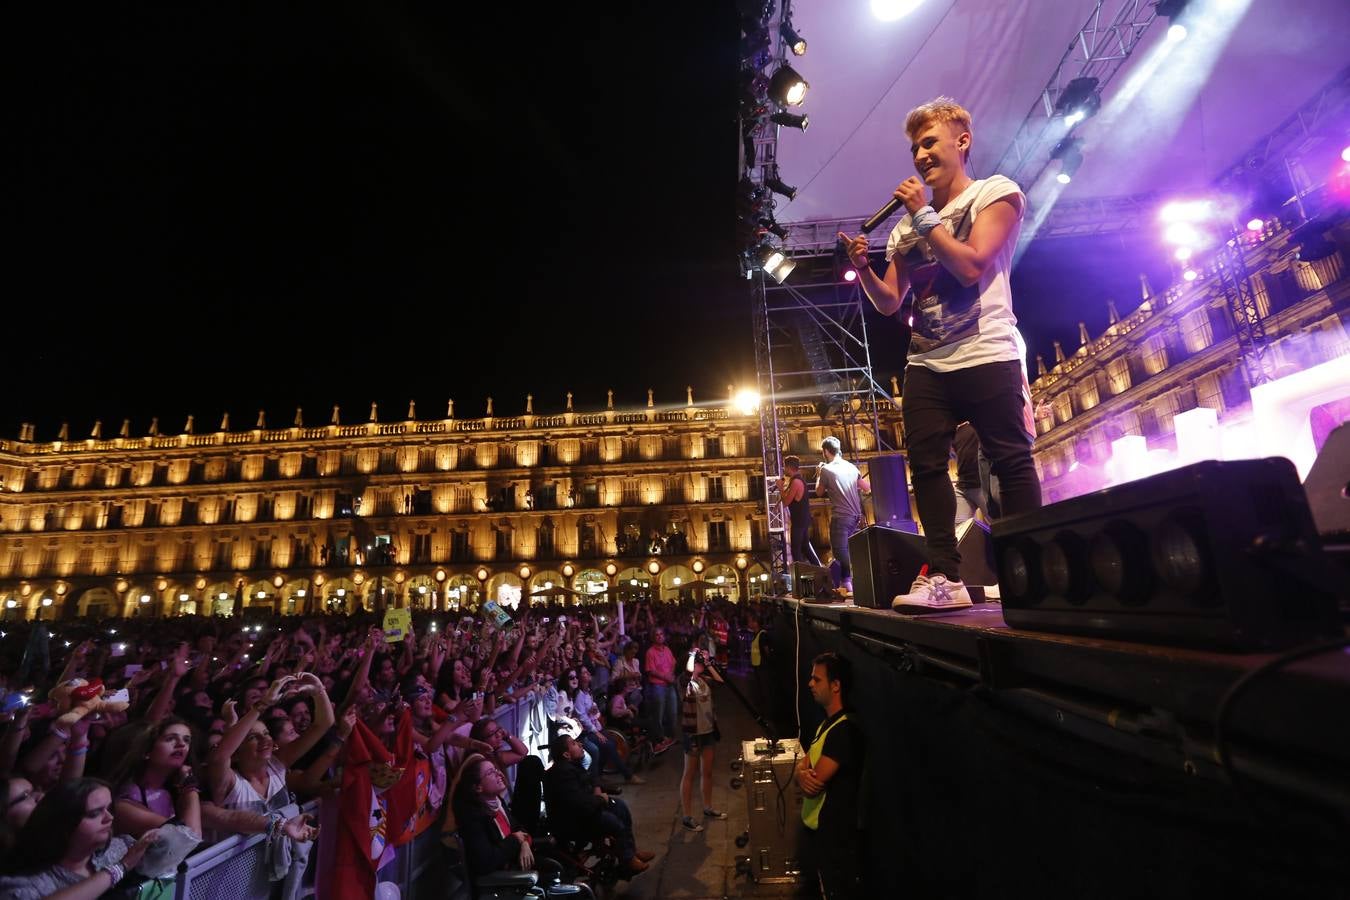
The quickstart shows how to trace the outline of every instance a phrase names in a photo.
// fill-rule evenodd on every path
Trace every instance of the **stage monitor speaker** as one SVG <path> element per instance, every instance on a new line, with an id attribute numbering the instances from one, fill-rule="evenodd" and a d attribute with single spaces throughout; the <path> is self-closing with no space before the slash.
<path id="1" fill-rule="evenodd" d="M 1317 530 L 1324 538 L 1340 543 L 1350 542 L 1350 423 L 1343 423 L 1334 429 L 1328 436 L 1304 482 L 1304 486 Z"/>
<path id="2" fill-rule="evenodd" d="M 842 599 L 835 593 L 832 577 L 828 568 L 795 561 L 792 566 L 792 596 L 805 601 L 836 601 Z"/>
<path id="3" fill-rule="evenodd" d="M 905 458 L 900 454 L 887 454 L 872 458 L 868 464 L 868 471 L 875 524 L 903 531 L 917 531 L 911 512 L 906 478 Z"/>
<path id="4" fill-rule="evenodd" d="M 1005 620 L 1010 627 L 1239 650 L 1271 649 L 1342 634 L 1335 595 L 1344 588 L 1323 555 L 1307 500 L 1293 465 L 1284 458 L 1200 463 L 1061 502 L 994 523 L 993 534 Z"/>
<path id="5" fill-rule="evenodd" d="M 919 535 L 874 524 L 862 529 L 850 536 L 848 544 L 854 581 L 854 601 L 856 605 L 876 609 L 890 609 L 892 599 L 897 595 L 907 593 L 919 571 L 927 560 L 926 546 L 923 538 Z"/>
<path id="6" fill-rule="evenodd" d="M 958 524 L 956 531 L 958 550 L 960 557 L 960 580 L 967 585 L 989 586 L 997 584 L 997 565 L 993 550 L 990 525 L 980 519 L 972 518 Z"/>

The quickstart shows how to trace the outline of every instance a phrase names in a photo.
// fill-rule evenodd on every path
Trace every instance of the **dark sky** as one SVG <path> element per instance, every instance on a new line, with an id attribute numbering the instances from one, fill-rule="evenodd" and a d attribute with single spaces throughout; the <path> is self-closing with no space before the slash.
<path id="1" fill-rule="evenodd" d="M 728 4 L 569 3 L 544 15 L 516 4 L 307 3 L 179 7 L 93 7 L 76 15 L 42 4 L 5 14 L 6 49 L 14 72 L 5 113 L 10 175 L 6 392 L 0 430 L 14 436 L 19 421 L 36 421 L 43 440 L 67 417 L 77 438 L 99 417 L 110 429 L 129 416 L 138 435 L 154 414 L 173 432 L 190 411 L 212 428 L 225 408 L 243 429 L 266 407 L 272 427 L 288 425 L 298 403 L 311 423 L 326 422 L 331 403 L 342 403 L 345 421 L 363 421 L 374 399 L 385 419 L 402 418 L 411 397 L 423 418 L 441 417 L 451 396 L 461 417 L 479 416 L 490 393 L 500 414 L 518 414 L 533 391 L 538 412 L 560 409 L 569 388 L 582 408 L 602 408 L 608 386 L 621 406 L 643 404 L 649 385 L 661 400 L 682 403 L 687 382 L 705 399 L 754 374 L 748 298 L 737 269 L 734 240 L 736 20 Z"/>
<path id="2" fill-rule="evenodd" d="M 89 7 L 74 15 L 45 3 L 6 10 L 2 38 L 11 71 L 4 110 L 7 197 L 6 360 L 0 434 L 15 436 L 19 421 L 37 422 L 39 440 L 53 439 L 62 420 L 81 438 L 98 418 L 110 434 L 128 416 L 137 435 L 158 415 L 163 431 L 176 432 L 189 412 L 204 431 L 230 410 L 233 428 L 250 428 L 262 407 L 272 428 L 289 425 L 297 404 L 310 424 L 326 423 L 332 403 L 342 404 L 344 421 L 364 421 L 374 400 L 385 420 L 401 418 L 414 398 L 421 418 L 440 418 L 451 396 L 461 417 L 481 416 L 489 394 L 499 415 L 519 414 L 530 391 L 538 413 L 560 410 L 569 389 L 579 409 L 600 409 L 611 386 L 619 406 L 641 405 L 650 386 L 660 402 L 683 403 L 686 383 L 705 401 L 755 377 L 749 296 L 737 269 L 735 236 L 737 22 L 730 2 L 569 4 L 544 15 L 517 5 L 337 1 L 282 4 Z M 1117 296 L 1122 314 L 1137 305 L 1137 271 L 1155 248 L 1113 240 L 1080 249 L 1055 241 L 1033 246 L 1014 279 L 1016 306 L 1033 353 L 1060 337 L 1072 348 L 1079 318 L 1097 335 L 1105 325 L 1105 296 Z M 881 382 L 900 366 L 898 325 L 871 319 L 874 359 Z"/>

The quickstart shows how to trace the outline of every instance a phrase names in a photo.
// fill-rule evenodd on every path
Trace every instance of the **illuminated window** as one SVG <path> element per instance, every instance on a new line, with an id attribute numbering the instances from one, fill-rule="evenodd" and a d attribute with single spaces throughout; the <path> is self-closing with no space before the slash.
<path id="1" fill-rule="evenodd" d="M 724 478 L 720 476 L 710 476 L 708 479 L 708 486 L 707 499 L 711 501 L 718 501 L 726 499 L 725 486 Z"/>
<path id="2" fill-rule="evenodd" d="M 1080 383 L 1077 390 L 1079 408 L 1084 411 L 1095 407 L 1099 402 L 1099 394 L 1096 379 L 1090 375 Z"/>
<path id="3" fill-rule="evenodd" d="M 1184 344 L 1188 351 L 1194 353 L 1209 347 L 1213 342 L 1213 335 L 1212 326 L 1207 308 L 1202 308 L 1193 311 L 1183 317 L 1181 325 Z"/>
<path id="4" fill-rule="evenodd" d="M 1106 367 L 1109 389 L 1113 395 L 1122 393 L 1131 387 L 1131 381 L 1128 360 L 1125 356 L 1119 356 L 1111 361 Z"/>
<path id="5" fill-rule="evenodd" d="M 1218 374 L 1211 373 L 1199 377 L 1195 381 L 1195 386 L 1197 406 L 1209 408 L 1221 412 L 1224 408 Z"/>
<path id="6" fill-rule="evenodd" d="M 1151 375 L 1159 373 L 1167 367 L 1168 363 L 1165 340 L 1161 335 L 1155 335 L 1145 340 L 1143 348 L 1143 365 L 1146 372 Z"/>

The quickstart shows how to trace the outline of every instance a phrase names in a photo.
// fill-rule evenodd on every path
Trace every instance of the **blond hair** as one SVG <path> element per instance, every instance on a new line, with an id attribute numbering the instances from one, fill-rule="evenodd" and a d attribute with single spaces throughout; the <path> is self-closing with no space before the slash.
<path id="1" fill-rule="evenodd" d="M 919 133 L 934 123 L 953 123 L 962 131 L 973 134 L 971 114 L 954 99 L 946 96 L 940 96 L 928 102 L 916 107 L 907 114 L 905 122 L 905 134 L 912 140 Z M 968 161 L 969 149 L 964 154 L 963 161 Z"/>

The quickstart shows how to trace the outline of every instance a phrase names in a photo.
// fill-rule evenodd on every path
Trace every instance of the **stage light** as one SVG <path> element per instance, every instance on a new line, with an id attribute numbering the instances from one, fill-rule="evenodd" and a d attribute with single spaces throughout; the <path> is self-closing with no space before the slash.
<path id="1" fill-rule="evenodd" d="M 761 227 L 768 232 L 773 234 L 781 240 L 786 240 L 789 232 L 788 228 L 778 223 L 771 218 L 760 220 Z"/>
<path id="2" fill-rule="evenodd" d="M 1341 152 L 1341 159 L 1346 162 L 1350 162 L 1350 146 L 1346 146 Z"/>
<path id="3" fill-rule="evenodd" d="M 762 269 L 778 283 L 781 284 L 795 268 L 796 262 L 787 256 L 785 252 L 770 245 L 763 245 L 760 249 L 758 258 Z"/>
<path id="4" fill-rule="evenodd" d="M 1192 201 L 1175 201 L 1164 204 L 1159 213 L 1159 219 L 1165 223 L 1188 222 L 1199 222 L 1210 218 L 1214 213 L 1214 204 L 1208 200 L 1196 200 Z"/>
<path id="5" fill-rule="evenodd" d="M 1071 126 L 1096 113 L 1100 107 L 1100 98 L 1097 91 L 1099 80 L 1088 75 L 1071 80 L 1065 87 L 1055 104 L 1055 110 L 1067 118 L 1074 117 L 1067 124 Z"/>
<path id="6" fill-rule="evenodd" d="M 1081 166 L 1083 159 L 1081 150 L 1082 140 L 1075 138 L 1066 138 L 1058 143 L 1052 150 L 1050 158 L 1060 160 L 1060 170 L 1055 179 L 1061 184 L 1068 185 Z"/>
<path id="7" fill-rule="evenodd" d="M 1194 247 L 1200 244 L 1202 239 L 1201 232 L 1188 222 L 1180 221 L 1168 225 L 1163 234 L 1164 240 L 1172 244 Z"/>
<path id="8" fill-rule="evenodd" d="M 802 104 L 809 86 L 807 82 L 794 70 L 784 63 L 774 74 L 770 80 L 768 88 L 769 97 L 780 105 L 797 106 Z"/>
<path id="9" fill-rule="evenodd" d="M 848 282 L 854 282 L 857 278 L 857 272 L 853 269 L 848 269 L 844 274 L 844 280 Z"/>
<path id="10" fill-rule="evenodd" d="M 795 56 L 804 56 L 807 50 L 807 43 L 794 29 L 789 20 L 784 20 L 780 27 L 780 34 L 786 44 Z"/>
<path id="11" fill-rule="evenodd" d="M 1180 24 L 1172 24 L 1169 28 L 1167 34 L 1167 39 L 1169 42 L 1176 43 L 1183 41 L 1187 37 L 1188 32 L 1185 26 Z"/>
<path id="12" fill-rule="evenodd" d="M 804 114 L 800 115 L 783 111 L 774 114 L 770 116 L 770 121 L 781 126 L 796 128 L 802 131 L 806 131 L 809 125 L 809 117 Z"/>
<path id="13" fill-rule="evenodd" d="M 921 5 L 922 0 L 871 0 L 871 9 L 875 17 L 883 21 L 894 21 L 910 14 Z"/>
<path id="14" fill-rule="evenodd" d="M 792 186 L 787 185 L 775 176 L 765 180 L 765 185 L 774 192 L 786 197 L 789 201 L 794 200 L 797 194 L 797 188 Z"/>
<path id="15" fill-rule="evenodd" d="M 1190 259 L 1193 254 L 1193 251 L 1190 247 L 1182 246 L 1175 251 L 1175 258 L 1179 261 L 1185 262 Z"/>
<path id="16" fill-rule="evenodd" d="M 1258 217 L 1254 217 L 1247 222 L 1247 230 L 1254 232 L 1260 232 L 1264 227 L 1264 220 Z"/>
<path id="17" fill-rule="evenodd" d="M 737 392 L 734 398 L 734 402 L 737 409 L 742 415 L 748 416 L 754 414 L 760 406 L 760 394 L 755 390 L 746 388 Z"/>
<path id="18" fill-rule="evenodd" d="M 1198 277 L 1198 273 L 1194 270 L 1189 268 L 1183 272 L 1183 279 L 1187 282 L 1194 282 Z"/>

